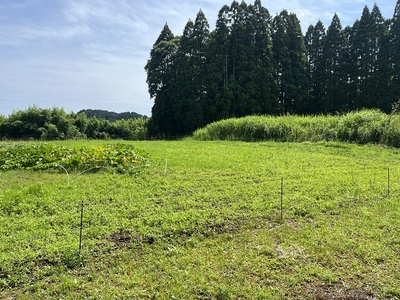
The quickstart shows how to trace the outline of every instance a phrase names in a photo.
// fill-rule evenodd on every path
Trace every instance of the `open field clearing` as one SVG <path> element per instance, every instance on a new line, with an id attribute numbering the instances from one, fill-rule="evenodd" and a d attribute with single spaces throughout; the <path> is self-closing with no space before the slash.
<path id="1" fill-rule="evenodd" d="M 137 173 L 123 173 L 107 168 L 84 172 L 59 168 L 48 170 L 13 170 L 0 172 L 0 299 L 77 299 L 81 298 L 102 299 L 400 299 L 400 150 L 376 146 L 361 146 L 338 143 L 213 142 L 181 141 L 124 142 L 148 153 L 147 167 Z M 106 141 L 68 141 L 51 143 L 71 148 L 122 143 Z M 1 151 L 13 144 L 4 142 L 0 146 Z"/>

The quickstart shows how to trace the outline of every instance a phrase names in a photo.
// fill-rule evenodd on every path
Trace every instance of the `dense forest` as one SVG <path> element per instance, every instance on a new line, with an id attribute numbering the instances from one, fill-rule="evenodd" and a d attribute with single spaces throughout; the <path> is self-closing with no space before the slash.
<path id="1" fill-rule="evenodd" d="M 84 109 L 77 112 L 78 115 L 83 113 L 89 118 L 96 117 L 97 119 L 106 120 L 113 122 L 124 119 L 126 120 L 133 119 L 144 118 L 146 119 L 147 117 L 134 112 L 127 112 L 117 113 L 112 111 L 97 109 Z"/>
<path id="2" fill-rule="evenodd" d="M 296 15 L 285 10 L 273 17 L 259 0 L 255 0 L 254 4 L 234 1 L 230 6 L 226 5 L 220 9 L 215 28 L 212 32 L 204 13 L 200 10 L 194 21 L 189 20 L 180 36 L 174 35 L 166 23 L 151 51 L 149 60 L 145 67 L 150 96 L 154 101 L 149 127 L 150 133 L 165 136 L 177 136 L 189 134 L 198 128 L 217 120 L 248 115 L 333 114 L 368 108 L 377 108 L 388 113 L 400 99 L 400 0 L 396 3 L 393 17 L 385 20 L 376 4 L 371 11 L 366 5 L 360 17 L 352 26 L 342 27 L 339 17 L 336 13 L 327 29 L 321 21 L 309 26 L 305 35 L 301 30 L 300 22 Z"/>

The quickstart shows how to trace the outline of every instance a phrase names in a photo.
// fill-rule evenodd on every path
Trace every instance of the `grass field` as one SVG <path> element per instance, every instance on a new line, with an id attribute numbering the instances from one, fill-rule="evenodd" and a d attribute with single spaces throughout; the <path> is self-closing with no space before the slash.
<path id="1" fill-rule="evenodd" d="M 298 299 L 400 299 L 400 150 L 376 146 L 361 146 L 337 143 L 213 142 L 179 141 L 125 142 L 147 152 L 152 158 L 150 167 L 138 174 L 120 174 L 103 170 L 97 173 L 69 172 L 69 178 L 63 170 L 22 171 L 14 170 L 0 173 L 0 299 L 7 299 Z M 109 144 L 110 141 L 68 141 L 53 143 L 71 147 Z M 82 248 L 79 254 L 81 205 L 83 200 Z"/>

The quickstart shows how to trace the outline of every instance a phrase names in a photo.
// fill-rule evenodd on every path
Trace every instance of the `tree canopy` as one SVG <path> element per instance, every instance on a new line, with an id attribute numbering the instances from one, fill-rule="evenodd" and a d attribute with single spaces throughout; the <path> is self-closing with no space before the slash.
<path id="1" fill-rule="evenodd" d="M 219 119 L 251 115 L 313 114 L 321 113 L 331 114 L 366 108 L 377 108 L 389 113 L 394 104 L 400 100 L 400 0 L 396 3 L 393 18 L 384 20 L 377 4 L 371 10 L 365 5 L 360 17 L 353 25 L 343 28 L 339 16 L 335 13 L 327 29 L 321 21 L 309 26 L 304 36 L 297 15 L 284 10 L 272 18 L 267 8 L 262 5 L 260 0 L 256 0 L 253 4 L 235 1 L 220 8 L 214 31 L 210 31 L 205 14 L 200 10 L 194 21 L 188 21 L 181 36 L 175 36 L 166 24 L 152 48 L 146 69 L 150 97 L 154 100 L 149 131 L 164 137 L 175 137 L 189 134 L 198 128 Z"/>

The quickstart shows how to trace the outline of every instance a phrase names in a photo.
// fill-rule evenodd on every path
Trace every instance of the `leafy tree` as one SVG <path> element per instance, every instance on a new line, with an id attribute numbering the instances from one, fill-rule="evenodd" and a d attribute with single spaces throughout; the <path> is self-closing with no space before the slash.
<path id="1" fill-rule="evenodd" d="M 134 140 L 142 140 L 147 138 L 147 133 L 146 126 L 147 120 L 143 118 L 137 119 L 127 119 L 129 120 L 121 119 L 116 121 L 110 124 L 110 128 L 108 132 L 111 138 L 115 139 Z"/>
<path id="2" fill-rule="evenodd" d="M 111 124 L 109 121 L 105 120 L 100 120 L 95 117 L 91 118 L 90 118 L 87 125 L 85 135 L 86 133 L 87 138 L 94 139 L 105 139 L 109 138 L 112 133 L 112 129 Z"/>
<path id="3" fill-rule="evenodd" d="M 32 106 L 27 109 L 15 111 L 6 119 L 2 125 L 2 134 L 7 137 L 14 138 L 31 138 L 36 139 L 40 138 L 42 134 L 46 131 L 46 127 L 49 122 L 51 118 L 51 114 L 49 110 L 39 108 L 35 106 Z"/>
<path id="4" fill-rule="evenodd" d="M 51 121 L 48 125 L 48 126 L 51 124 L 56 126 L 57 128 L 58 134 L 58 138 L 61 139 L 68 139 L 79 136 L 79 132 L 75 125 L 74 126 L 74 121 L 64 110 L 64 109 L 57 108 L 53 108 L 51 111 Z M 53 135 L 52 138 L 54 138 Z"/>
<path id="5" fill-rule="evenodd" d="M 74 124 L 80 132 L 84 135 L 84 134 L 86 131 L 88 123 L 88 118 L 86 114 L 84 113 L 79 113 L 75 115 L 74 116 Z"/>

